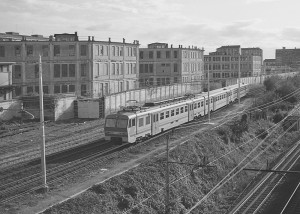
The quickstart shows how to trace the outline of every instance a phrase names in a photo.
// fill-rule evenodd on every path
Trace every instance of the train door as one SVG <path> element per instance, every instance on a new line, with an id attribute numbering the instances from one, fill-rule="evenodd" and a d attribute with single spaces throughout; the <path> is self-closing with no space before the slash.
<path id="1" fill-rule="evenodd" d="M 188 109 L 189 107 L 188 121 L 190 121 L 194 119 L 194 104 L 192 103 L 190 103 Z"/>
<path id="2" fill-rule="evenodd" d="M 216 100 L 217 97 L 213 97 L 211 98 L 213 103 L 212 104 L 212 110 L 215 111 L 216 109 L 216 102 L 217 98 Z"/>
<path id="3" fill-rule="evenodd" d="M 151 129 L 152 135 L 155 135 L 159 133 L 160 132 L 159 125 L 159 118 L 158 120 L 159 116 L 159 113 L 153 113 L 152 116 L 152 122 Z"/>
<path id="4" fill-rule="evenodd" d="M 135 141 L 136 133 L 136 118 L 132 118 L 131 120 L 130 118 L 128 125 L 129 141 L 135 142 L 133 141 Z"/>

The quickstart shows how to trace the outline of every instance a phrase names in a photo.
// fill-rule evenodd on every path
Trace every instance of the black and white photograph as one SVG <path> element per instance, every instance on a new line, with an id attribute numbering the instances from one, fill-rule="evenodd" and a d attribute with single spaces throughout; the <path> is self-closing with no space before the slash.
<path id="1" fill-rule="evenodd" d="M 300 3 L 295 0 L 122 0 L 0 0 L 0 214 L 296 214 L 300 212 Z"/>

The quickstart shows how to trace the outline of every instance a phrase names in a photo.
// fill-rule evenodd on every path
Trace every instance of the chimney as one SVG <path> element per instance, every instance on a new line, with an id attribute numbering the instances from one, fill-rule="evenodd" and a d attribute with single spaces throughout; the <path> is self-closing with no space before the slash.
<path id="1" fill-rule="evenodd" d="M 94 36 L 92 36 L 92 41 L 94 41 Z"/>
<path id="2" fill-rule="evenodd" d="M 88 41 L 90 41 L 90 36 L 88 36 Z"/>
<path id="3" fill-rule="evenodd" d="M 136 42 L 139 46 L 139 40 L 136 40 Z"/>
<path id="4" fill-rule="evenodd" d="M 108 41 L 110 44 L 111 40 L 111 39 L 110 36 Z"/>
<path id="5" fill-rule="evenodd" d="M 171 48 L 173 48 L 173 44 L 171 44 Z"/>
<path id="6" fill-rule="evenodd" d="M 123 43 L 125 43 L 125 38 L 123 38 Z"/>

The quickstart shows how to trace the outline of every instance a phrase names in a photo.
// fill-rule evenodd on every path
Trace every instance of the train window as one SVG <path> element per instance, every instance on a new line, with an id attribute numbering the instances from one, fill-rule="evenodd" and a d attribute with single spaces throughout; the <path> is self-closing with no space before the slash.
<path id="1" fill-rule="evenodd" d="M 153 122 L 156 122 L 156 117 L 154 113 L 153 118 Z"/>
<path id="2" fill-rule="evenodd" d="M 179 108 L 177 108 L 176 111 L 176 115 L 180 114 L 179 113 Z"/>
<path id="3" fill-rule="evenodd" d="M 213 99 L 211 99 L 211 104 L 213 101 Z"/>
<path id="4" fill-rule="evenodd" d="M 126 119 L 118 119 L 117 122 L 117 127 L 120 128 L 126 128 L 127 126 L 128 120 Z"/>
<path id="5" fill-rule="evenodd" d="M 160 113 L 160 120 L 163 120 L 164 118 L 164 112 Z"/>
<path id="6" fill-rule="evenodd" d="M 116 119 L 112 119 L 108 118 L 107 120 L 106 118 L 106 125 L 104 126 L 109 127 L 115 127 L 116 125 Z"/>
<path id="7" fill-rule="evenodd" d="M 208 105 L 208 100 L 206 100 L 206 105 Z"/>
<path id="8" fill-rule="evenodd" d="M 197 107 L 197 103 L 194 103 L 194 109 L 198 108 Z"/>
<path id="9" fill-rule="evenodd" d="M 156 121 L 158 121 L 158 115 L 160 114 L 156 114 Z"/>
<path id="10" fill-rule="evenodd" d="M 146 119 L 146 125 L 150 124 L 150 116 L 147 116 Z"/>
<path id="11" fill-rule="evenodd" d="M 139 118 L 139 127 L 143 126 L 144 122 L 144 118 Z"/>
<path id="12" fill-rule="evenodd" d="M 180 109 L 180 113 L 184 113 L 184 108 L 182 106 Z"/>
<path id="13" fill-rule="evenodd" d="M 199 109 L 201 104 L 201 103 L 199 101 L 198 106 Z"/>
<path id="14" fill-rule="evenodd" d="M 136 118 L 132 119 L 131 127 L 132 125 L 132 127 L 135 126 L 135 119 Z"/>
<path id="15" fill-rule="evenodd" d="M 203 107 L 203 100 L 201 103 L 201 107 Z"/>
<path id="16" fill-rule="evenodd" d="M 188 110 L 188 106 L 185 106 L 185 112 L 189 111 Z"/>
<path id="17" fill-rule="evenodd" d="M 174 116 L 174 110 L 171 110 L 171 116 Z"/>
<path id="18" fill-rule="evenodd" d="M 169 113 L 171 112 L 167 111 L 166 112 L 166 118 L 169 118 Z"/>

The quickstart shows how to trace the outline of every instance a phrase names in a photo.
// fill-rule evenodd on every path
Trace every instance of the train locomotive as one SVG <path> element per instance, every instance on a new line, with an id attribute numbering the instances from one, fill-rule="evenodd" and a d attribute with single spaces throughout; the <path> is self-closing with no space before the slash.
<path id="1" fill-rule="evenodd" d="M 210 91 L 210 101 L 208 99 L 208 94 L 206 93 L 197 94 L 195 97 L 187 99 L 145 108 L 137 107 L 128 107 L 114 114 L 107 115 L 105 119 L 105 125 L 104 129 L 105 135 L 105 139 L 110 141 L 122 143 L 122 142 L 131 143 L 135 143 L 180 125 L 188 122 L 205 115 L 208 113 L 208 102 L 210 102 L 210 109 L 211 112 L 219 109 L 237 100 L 238 98 L 238 84 L 230 86 L 212 91 Z M 244 97 L 247 93 L 249 88 L 249 84 L 240 84 L 240 98 Z"/>

